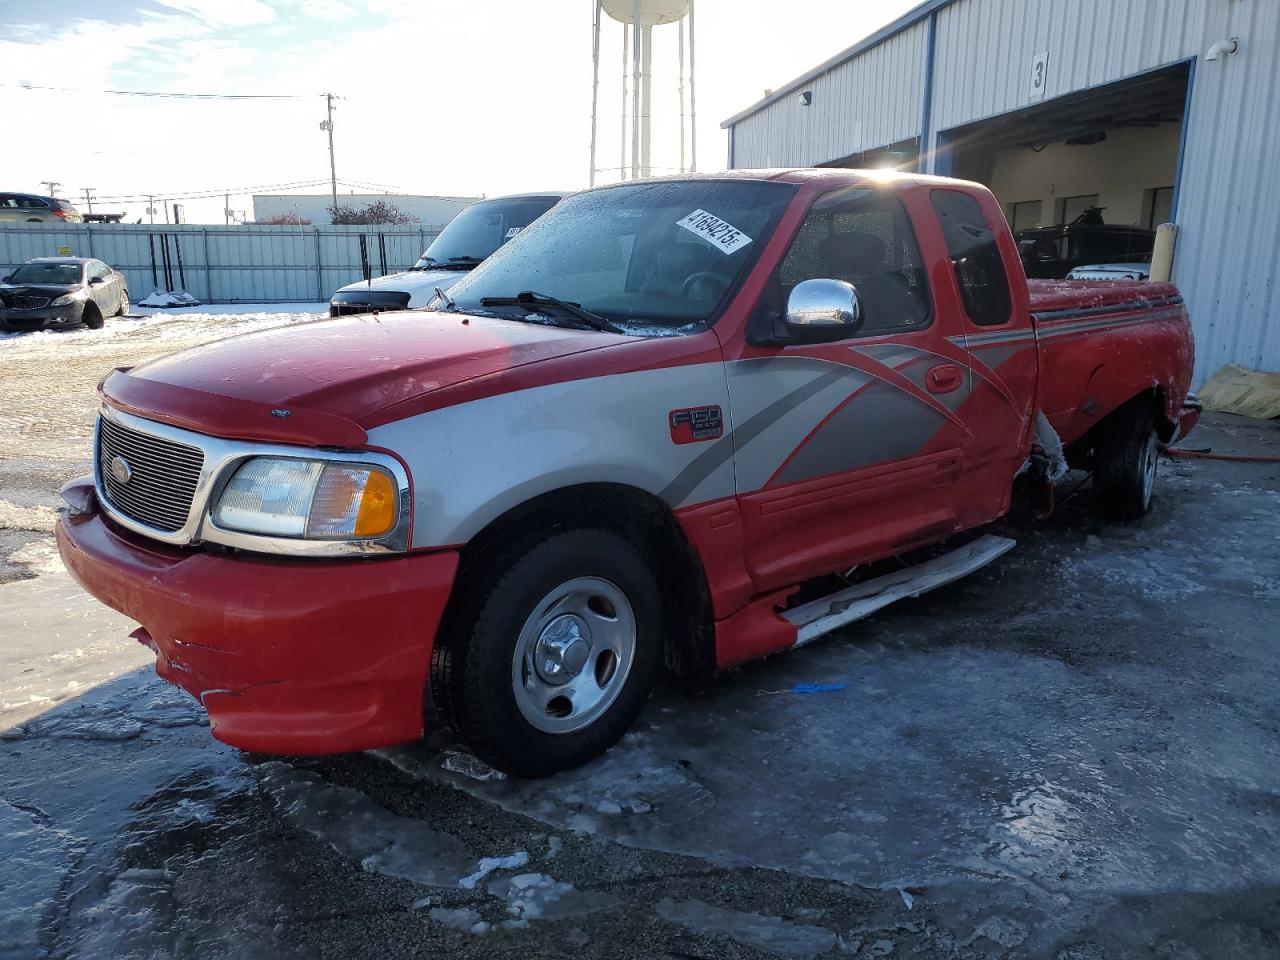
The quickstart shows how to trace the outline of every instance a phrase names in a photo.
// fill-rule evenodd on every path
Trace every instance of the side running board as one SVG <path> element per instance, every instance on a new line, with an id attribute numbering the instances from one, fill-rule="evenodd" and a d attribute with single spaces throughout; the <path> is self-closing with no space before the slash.
<path id="1" fill-rule="evenodd" d="M 959 579 L 997 559 L 1016 545 L 1014 540 L 993 535 L 985 535 L 948 553 L 911 567 L 857 584 L 785 612 L 781 616 L 797 627 L 796 646 L 801 646 L 837 628 L 870 615 L 898 600 L 917 596 Z"/>

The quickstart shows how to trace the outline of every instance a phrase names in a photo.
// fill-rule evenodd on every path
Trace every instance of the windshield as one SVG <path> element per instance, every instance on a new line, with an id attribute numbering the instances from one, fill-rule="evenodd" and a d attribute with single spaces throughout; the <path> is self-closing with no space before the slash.
<path id="1" fill-rule="evenodd" d="M 526 290 L 568 301 L 611 321 L 677 327 L 711 320 L 744 279 L 798 187 L 784 183 L 730 179 L 642 183 L 594 191 L 567 198 L 518 239 L 448 291 L 460 309 L 486 312 L 485 298 L 511 298 Z"/>
<path id="2" fill-rule="evenodd" d="M 454 265 L 462 267 L 473 266 L 486 258 L 558 202 L 558 196 L 486 201 L 474 204 L 457 215 L 431 244 L 413 268 L 421 270 Z"/>
<path id="3" fill-rule="evenodd" d="M 12 274 L 9 282 L 14 283 L 65 285 L 78 283 L 81 279 L 81 265 L 74 263 L 27 263 L 18 267 Z"/>

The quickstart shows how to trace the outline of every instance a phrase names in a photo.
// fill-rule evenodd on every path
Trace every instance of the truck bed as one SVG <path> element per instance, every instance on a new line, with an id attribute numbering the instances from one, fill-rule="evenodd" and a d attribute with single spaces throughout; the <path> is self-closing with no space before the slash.
<path id="1" fill-rule="evenodd" d="M 1106 307 L 1129 309 L 1161 303 L 1180 295 L 1175 284 L 1125 280 L 1109 281 L 1085 281 L 1029 279 L 1030 310 L 1037 318 L 1069 311 L 1088 310 L 1104 313 Z"/>
<path id="2" fill-rule="evenodd" d="M 1040 353 L 1039 397 L 1042 410 L 1065 443 L 1070 444 L 1081 438 L 1104 415 L 1145 391 L 1156 389 L 1168 423 L 1176 422 L 1189 386 L 1193 350 L 1188 319 L 1175 284 L 1129 281 L 1028 280 L 1031 307 Z"/>

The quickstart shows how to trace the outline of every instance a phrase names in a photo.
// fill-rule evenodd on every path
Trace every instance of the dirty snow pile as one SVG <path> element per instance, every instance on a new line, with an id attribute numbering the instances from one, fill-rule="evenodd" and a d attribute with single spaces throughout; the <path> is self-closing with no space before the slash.
<path id="1" fill-rule="evenodd" d="M 149 296 L 138 302 L 138 306 L 157 308 L 174 308 L 200 306 L 201 302 L 193 296 L 185 291 L 167 292 L 154 291 Z"/>

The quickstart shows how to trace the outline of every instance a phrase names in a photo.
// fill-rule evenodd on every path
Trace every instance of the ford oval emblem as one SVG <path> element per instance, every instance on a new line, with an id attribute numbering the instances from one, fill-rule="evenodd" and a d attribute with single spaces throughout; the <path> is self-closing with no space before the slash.
<path id="1" fill-rule="evenodd" d="M 132 477 L 132 470 L 127 460 L 123 456 L 116 455 L 110 460 L 109 468 L 112 476 L 121 484 L 125 484 L 129 483 Z"/>
<path id="2" fill-rule="evenodd" d="M 292 411 L 284 408 L 275 408 L 270 411 L 271 416 L 279 418 L 287 418 L 291 416 Z"/>

